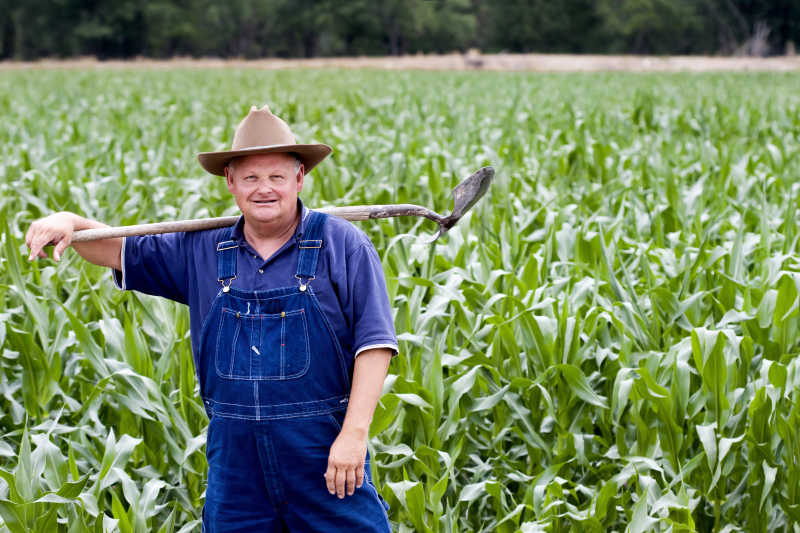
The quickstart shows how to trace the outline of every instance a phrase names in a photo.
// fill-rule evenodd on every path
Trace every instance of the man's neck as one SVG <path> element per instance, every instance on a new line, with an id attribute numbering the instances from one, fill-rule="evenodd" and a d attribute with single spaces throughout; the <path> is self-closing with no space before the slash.
<path id="1" fill-rule="evenodd" d="M 300 221 L 301 214 L 299 209 L 295 209 L 295 216 L 283 221 L 277 221 L 267 224 L 252 224 L 246 218 L 243 229 L 243 234 L 246 240 L 258 253 L 265 260 L 279 249 L 285 243 L 292 237 L 297 226 Z"/>

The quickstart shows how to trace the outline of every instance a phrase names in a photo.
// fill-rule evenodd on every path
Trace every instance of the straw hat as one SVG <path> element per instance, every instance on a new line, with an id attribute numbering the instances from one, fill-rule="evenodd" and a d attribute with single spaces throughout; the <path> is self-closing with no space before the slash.
<path id="1" fill-rule="evenodd" d="M 324 144 L 297 144 L 294 136 L 286 123 L 281 119 L 270 112 L 268 105 L 258 110 L 254 105 L 248 114 L 237 127 L 234 138 L 231 151 L 205 152 L 198 154 L 198 159 L 203 168 L 215 175 L 224 176 L 224 168 L 232 158 L 242 156 L 280 152 L 296 154 L 304 166 L 306 174 L 332 152 L 332 148 Z"/>

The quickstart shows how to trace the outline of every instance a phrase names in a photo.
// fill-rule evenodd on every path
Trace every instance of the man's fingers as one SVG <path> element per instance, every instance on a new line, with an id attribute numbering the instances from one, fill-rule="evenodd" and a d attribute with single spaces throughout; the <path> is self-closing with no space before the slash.
<path id="1" fill-rule="evenodd" d="M 40 255 L 41 250 L 35 248 L 35 235 L 32 226 L 28 231 L 26 235 L 26 244 L 30 250 L 29 257 L 29 261 L 32 261 L 36 257 Z"/>
<path id="2" fill-rule="evenodd" d="M 345 487 L 346 475 L 345 470 L 340 468 L 336 472 L 335 483 L 337 496 L 341 499 L 344 498 L 345 492 Z"/>
<path id="3" fill-rule="evenodd" d="M 360 488 L 363 484 L 365 473 L 364 465 L 362 464 L 360 465 L 359 465 L 355 472 L 356 488 Z"/>
<path id="4" fill-rule="evenodd" d="M 70 244 L 69 238 L 63 237 L 56 245 L 53 254 L 54 260 L 59 261 L 63 252 Z"/>
<path id="5" fill-rule="evenodd" d="M 48 234 L 44 233 L 38 233 L 33 236 L 30 246 L 31 250 L 29 257 L 30 261 L 35 257 L 47 257 L 46 253 L 43 252 L 43 248 L 49 243 L 51 238 Z"/>
<path id="6" fill-rule="evenodd" d="M 346 490 L 348 496 L 353 495 L 356 485 L 356 474 L 354 468 L 350 468 L 346 470 Z"/>
<path id="7" fill-rule="evenodd" d="M 327 488 L 330 494 L 335 494 L 335 478 L 336 470 L 334 466 L 329 462 L 328 467 L 324 475 L 326 482 Z"/>

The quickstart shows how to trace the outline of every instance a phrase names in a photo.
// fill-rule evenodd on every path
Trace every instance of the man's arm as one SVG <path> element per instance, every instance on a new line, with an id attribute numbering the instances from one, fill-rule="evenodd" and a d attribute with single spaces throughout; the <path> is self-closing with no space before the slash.
<path id="1" fill-rule="evenodd" d="M 121 270 L 121 251 L 123 239 L 119 238 L 105 239 L 71 244 L 73 232 L 79 230 L 109 227 L 107 225 L 69 212 L 59 212 L 36 221 L 31 225 L 26 234 L 26 243 L 30 250 L 29 260 L 33 261 L 36 257 L 48 257 L 43 248 L 50 244 L 56 245 L 53 254 L 54 260 L 59 261 L 64 250 L 70 245 L 86 260 L 94 264 Z"/>
<path id="2" fill-rule="evenodd" d="M 325 478 L 329 492 L 343 499 L 346 491 L 347 495 L 352 495 L 357 487 L 362 487 L 364 476 L 364 464 L 366 456 L 368 431 L 385 380 L 392 355 L 392 350 L 385 348 L 376 348 L 363 351 L 355 359 L 352 385 L 346 414 L 341 431 L 331 447 Z"/>

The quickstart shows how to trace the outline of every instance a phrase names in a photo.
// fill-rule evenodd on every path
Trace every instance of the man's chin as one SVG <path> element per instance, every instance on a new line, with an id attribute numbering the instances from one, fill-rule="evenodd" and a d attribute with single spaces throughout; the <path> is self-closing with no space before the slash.
<path id="1" fill-rule="evenodd" d="M 267 213 L 261 212 L 255 211 L 257 212 L 251 212 L 246 215 L 246 219 L 247 219 L 253 222 L 264 223 L 276 222 L 280 218 L 277 213 Z"/>
<path id="2" fill-rule="evenodd" d="M 245 215 L 246 220 L 252 223 L 263 224 L 271 224 L 279 221 L 283 218 L 281 213 L 275 209 L 250 209 Z"/>

